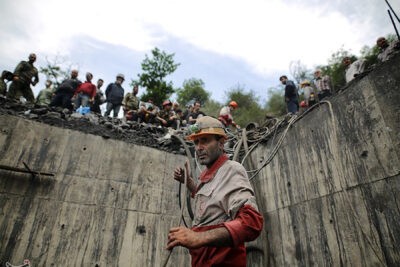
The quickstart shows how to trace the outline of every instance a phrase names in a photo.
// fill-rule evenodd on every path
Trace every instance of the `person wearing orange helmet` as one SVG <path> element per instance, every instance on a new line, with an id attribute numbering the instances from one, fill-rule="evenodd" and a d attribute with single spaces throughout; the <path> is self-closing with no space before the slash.
<path id="1" fill-rule="evenodd" d="M 171 250 L 177 246 L 188 248 L 191 255 L 193 267 L 208 266 L 223 266 L 246 267 L 246 249 L 244 243 L 254 240 L 260 235 L 263 227 L 263 216 L 258 210 L 253 188 L 249 181 L 245 168 L 240 163 L 230 160 L 224 150 L 224 143 L 227 138 L 223 124 L 215 118 L 208 116 L 204 116 L 197 119 L 195 124 L 189 126 L 190 134 L 187 139 L 193 141 L 195 148 L 195 152 L 200 164 L 207 166 L 200 175 L 197 183 L 188 173 L 188 166 L 185 164 L 187 181 L 186 185 L 194 200 L 194 216 L 192 228 L 180 227 L 174 227 L 169 230 L 167 249 Z M 181 166 L 174 170 L 174 180 L 184 184 L 185 171 Z"/>
<path id="2" fill-rule="evenodd" d="M 232 111 L 238 108 L 238 105 L 236 101 L 231 101 L 228 105 L 223 107 L 220 111 L 218 119 L 219 120 L 223 123 L 225 127 L 227 127 L 231 125 L 238 129 L 240 129 L 240 126 L 233 121 Z"/>

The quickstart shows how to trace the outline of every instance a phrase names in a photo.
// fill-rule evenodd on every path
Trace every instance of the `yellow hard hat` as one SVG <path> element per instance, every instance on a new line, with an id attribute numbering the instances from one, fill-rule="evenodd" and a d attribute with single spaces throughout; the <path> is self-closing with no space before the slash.
<path id="1" fill-rule="evenodd" d="M 302 85 L 310 85 L 311 84 L 309 80 L 304 80 L 299 84 Z"/>
<path id="2" fill-rule="evenodd" d="M 204 116 L 198 119 L 197 119 L 195 124 L 189 126 L 189 131 L 192 133 L 186 138 L 189 140 L 193 140 L 200 136 L 209 134 L 222 136 L 223 138 L 227 138 L 223 125 L 219 120 L 209 116 Z"/>

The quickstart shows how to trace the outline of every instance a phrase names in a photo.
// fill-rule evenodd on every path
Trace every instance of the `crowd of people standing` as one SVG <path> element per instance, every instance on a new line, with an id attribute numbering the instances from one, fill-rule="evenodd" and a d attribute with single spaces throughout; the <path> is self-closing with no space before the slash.
<path id="1" fill-rule="evenodd" d="M 46 81 L 44 89 L 40 91 L 35 100 L 31 85 L 35 86 L 39 81 L 38 71 L 34 64 L 36 60 L 36 53 L 31 53 L 26 61 L 21 61 L 13 72 L 3 70 L 0 81 L 0 95 L 5 95 L 9 98 L 44 106 L 61 107 L 73 111 L 84 108 L 100 115 L 118 117 L 121 107 L 124 113 L 123 118 L 129 121 L 135 121 L 155 124 L 167 127 L 179 128 L 186 125 L 195 124 L 197 119 L 205 115 L 200 109 L 202 104 L 198 101 L 186 106 L 185 110 L 180 109 L 179 104 L 166 99 L 160 107 L 156 106 L 151 99 L 145 102 L 139 100 L 138 96 L 139 86 L 134 84 L 131 92 L 125 94 L 125 90 L 122 85 L 125 80 L 124 74 L 117 74 L 115 82 L 108 84 L 104 93 L 101 89 L 104 83 L 103 79 L 98 79 L 96 85 L 92 83 L 93 73 L 86 72 L 85 81 L 81 82 L 78 78 L 79 74 L 78 70 L 72 70 L 69 78 L 64 80 L 58 85 L 54 85 L 51 80 Z M 316 69 L 312 80 L 304 80 L 300 82 L 299 87 L 284 74 L 279 79 L 284 87 L 284 97 L 288 114 L 296 114 L 301 107 L 305 109 L 333 94 L 330 76 L 323 74 L 322 69 Z M 349 57 L 344 57 L 342 63 L 345 69 L 345 79 L 347 84 L 365 71 L 365 59 L 361 58 L 354 61 Z M 376 42 L 379 48 L 378 61 L 382 62 L 387 60 L 394 54 L 400 50 L 400 41 L 395 41 L 390 43 L 383 37 L 379 37 Z M 240 128 L 233 119 L 231 114 L 238 106 L 235 101 L 231 101 L 227 106 L 222 108 L 218 117 L 226 127 L 231 126 Z M 304 101 L 299 101 L 299 89 L 303 91 Z M 12 81 L 8 89 L 4 80 Z M 100 107 L 105 103 L 105 110 L 103 115 Z"/>
<path id="2" fill-rule="evenodd" d="M 284 87 L 284 96 L 287 112 L 291 114 L 295 114 L 299 112 L 300 108 L 306 109 L 327 97 L 331 96 L 333 93 L 331 79 L 328 75 L 323 75 L 321 69 L 316 69 L 314 73 L 314 78 L 312 81 L 306 80 L 301 81 L 299 85 L 301 90 L 303 91 L 303 96 L 304 100 L 299 101 L 299 96 L 298 89 L 294 82 L 288 79 L 287 75 L 282 75 L 279 79 Z M 354 79 L 365 72 L 366 62 L 365 58 L 359 58 L 355 60 L 347 56 L 342 59 L 342 63 L 344 67 L 345 73 L 344 73 L 346 84 L 351 82 Z M 376 42 L 376 44 L 379 49 L 379 53 L 377 57 L 378 62 L 383 62 L 388 60 L 396 53 L 400 52 L 400 42 L 399 40 L 389 43 L 385 37 L 379 37 Z"/>
<path id="3" fill-rule="evenodd" d="M 187 105 L 184 111 L 180 108 L 179 102 L 173 102 L 168 99 L 165 100 L 159 108 L 150 98 L 148 101 L 140 101 L 138 95 L 139 87 L 136 83 L 132 87 L 132 91 L 126 94 L 123 85 L 125 78 L 124 74 L 117 74 L 115 82 L 109 83 L 104 92 L 102 89 L 104 82 L 103 78 L 98 79 L 96 85 L 92 83 L 93 78 L 93 74 L 89 72 L 86 73 L 84 82 L 78 79 L 79 71 L 75 69 L 70 72 L 70 77 L 64 80 L 59 85 L 53 86 L 52 80 L 47 80 L 44 89 L 40 91 L 35 100 L 31 86 L 35 86 L 39 82 L 38 71 L 34 64 L 36 60 L 36 54 L 32 53 L 28 56 L 28 61 L 21 61 L 18 65 L 13 73 L 3 70 L 0 87 L 0 94 L 5 95 L 9 98 L 42 106 L 59 107 L 66 109 L 72 112 L 80 112 L 84 114 L 88 112 L 92 112 L 106 117 L 111 116 L 115 118 L 119 116 L 120 111 L 122 106 L 124 120 L 140 122 L 178 129 L 183 126 L 191 125 L 195 124 L 198 119 L 206 115 L 201 109 L 202 102 L 196 101 Z M 231 101 L 228 106 L 222 108 L 219 118 L 222 123 L 227 127 L 232 126 L 240 128 L 233 120 L 231 112 L 239 106 L 235 101 Z M 12 81 L 8 89 L 4 80 Z M 105 111 L 102 113 L 101 106 L 105 103 Z"/>

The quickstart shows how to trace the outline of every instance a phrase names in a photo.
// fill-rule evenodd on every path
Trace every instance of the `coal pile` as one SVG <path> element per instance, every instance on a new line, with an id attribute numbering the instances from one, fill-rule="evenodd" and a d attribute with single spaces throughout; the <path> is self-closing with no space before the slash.
<path id="1" fill-rule="evenodd" d="M 23 104 L 18 101 L 8 99 L 0 96 L 0 115 L 9 115 L 16 116 L 61 128 L 74 130 L 94 135 L 101 136 L 106 139 L 114 139 L 138 145 L 150 147 L 173 153 L 184 154 L 184 150 L 182 144 L 175 138 L 171 138 L 171 135 L 185 136 L 184 130 L 174 130 L 159 126 L 129 121 L 125 121 L 119 118 L 104 117 L 99 114 L 94 113 L 90 113 L 83 115 L 68 110 L 57 107 L 45 107 L 27 103 Z"/>

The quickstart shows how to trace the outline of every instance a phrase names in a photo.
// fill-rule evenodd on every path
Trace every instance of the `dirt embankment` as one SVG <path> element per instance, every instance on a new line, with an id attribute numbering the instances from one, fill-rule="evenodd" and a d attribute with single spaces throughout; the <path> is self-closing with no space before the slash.
<path id="1" fill-rule="evenodd" d="M 174 153 L 184 154 L 184 149 L 178 140 L 170 137 L 169 129 L 163 127 L 134 122 L 126 122 L 121 119 L 117 118 L 104 117 L 98 114 L 92 113 L 84 115 L 77 113 L 73 113 L 66 109 L 55 107 L 46 107 L 29 104 L 22 104 L 18 101 L 10 100 L 0 96 L 0 115 L 7 114 L 17 116 L 62 128 L 75 130 L 109 139 L 109 138 L 123 141 L 129 143 L 150 147 Z M 175 134 L 183 136 L 183 132 L 175 131 Z"/>

